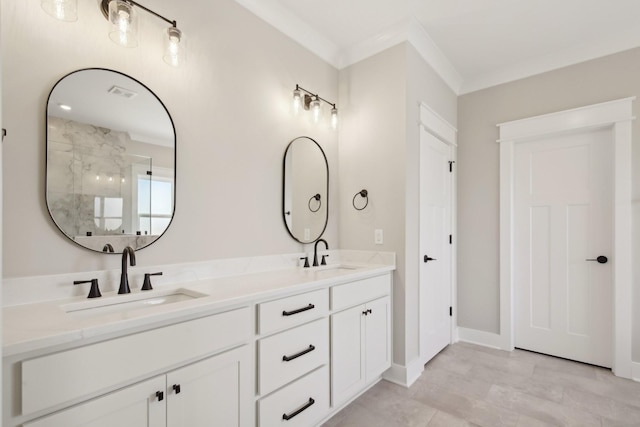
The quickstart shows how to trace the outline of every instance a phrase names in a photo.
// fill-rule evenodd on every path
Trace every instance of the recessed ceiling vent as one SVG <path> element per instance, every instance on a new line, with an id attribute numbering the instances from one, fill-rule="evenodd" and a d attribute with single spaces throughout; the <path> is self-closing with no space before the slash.
<path id="1" fill-rule="evenodd" d="M 116 86 L 112 86 L 108 91 L 108 93 L 128 99 L 132 99 L 138 95 L 138 93 L 121 87 Z"/>

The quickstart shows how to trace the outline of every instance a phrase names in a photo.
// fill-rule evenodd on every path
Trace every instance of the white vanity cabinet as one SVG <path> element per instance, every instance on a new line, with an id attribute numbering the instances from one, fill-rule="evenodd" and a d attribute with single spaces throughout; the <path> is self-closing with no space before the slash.
<path id="1" fill-rule="evenodd" d="M 250 351 L 247 345 L 166 374 L 167 386 L 167 427 L 228 426 L 233 427 L 248 426 L 252 425 L 252 418 L 248 409 L 251 404 L 250 398 L 253 384 Z"/>
<path id="2" fill-rule="evenodd" d="M 11 399 L 5 399 L 5 417 L 11 417 L 5 427 L 22 425 L 26 427 L 89 426 L 148 426 L 169 427 L 210 425 L 211 421 L 219 421 L 214 425 L 235 426 L 253 426 L 252 398 L 254 367 L 250 342 L 252 317 L 249 306 L 87 345 L 16 361 L 10 364 L 10 370 L 20 375 L 12 375 L 12 389 L 21 391 L 19 400 L 14 392 Z"/>
<path id="3" fill-rule="evenodd" d="M 60 335 L 43 333 L 39 341 L 24 341 L 3 355 L 3 427 L 197 427 L 212 426 L 235 427 L 317 427 L 350 400 L 375 383 L 391 363 L 391 273 L 388 267 L 359 270 L 296 270 L 291 277 L 279 272 L 267 280 L 260 276 L 247 276 L 246 293 L 222 282 L 219 292 L 228 300 L 215 300 L 217 282 L 209 285 L 210 299 L 178 309 L 131 317 L 111 315 L 78 321 L 61 311 L 57 302 L 45 307 L 49 312 L 33 331 L 39 333 L 51 325 Z M 31 318 L 36 306 L 11 309 L 8 332 L 20 335 L 20 318 Z"/>
<path id="4" fill-rule="evenodd" d="M 258 330 L 263 334 L 257 343 L 258 353 L 257 367 L 258 375 L 257 391 L 258 427 L 267 427 L 283 425 L 296 427 L 313 426 L 326 416 L 329 410 L 329 350 L 328 289 L 322 289 L 314 292 L 309 292 L 258 304 Z"/>
<path id="5" fill-rule="evenodd" d="M 332 305 L 333 313 L 331 317 L 331 377 L 332 405 L 335 409 L 354 396 L 378 378 L 391 365 L 390 298 L 390 279 L 388 274 L 331 288 Z"/>
<path id="6" fill-rule="evenodd" d="M 227 426 L 250 426 L 249 419 L 242 420 L 243 413 L 241 400 L 249 379 L 242 383 L 243 370 L 247 371 L 250 355 L 247 345 L 173 371 L 125 388 L 106 395 L 24 424 L 24 427 L 110 427 L 118 426 L 137 427 L 179 427 L 212 425 Z"/>
<path id="7" fill-rule="evenodd" d="M 136 427 L 165 426 L 166 400 L 158 401 L 155 393 L 165 389 L 165 377 L 157 377 L 107 395 L 39 419 L 25 423 L 23 427 L 100 427 L 123 426 Z"/>

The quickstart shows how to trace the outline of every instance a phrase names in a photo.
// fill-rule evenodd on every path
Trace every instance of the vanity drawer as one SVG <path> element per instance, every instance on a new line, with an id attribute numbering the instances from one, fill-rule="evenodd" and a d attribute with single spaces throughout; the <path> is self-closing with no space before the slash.
<path id="1" fill-rule="evenodd" d="M 333 311 L 340 310 L 364 303 L 380 297 L 389 295 L 391 290 L 391 281 L 390 274 L 383 275 L 361 280 L 342 285 L 335 286 L 331 288 L 331 307 Z"/>
<path id="2" fill-rule="evenodd" d="M 315 425 L 327 415 L 329 410 L 329 371 L 326 365 L 321 368 L 296 381 L 273 394 L 259 401 L 258 406 L 259 427 L 269 427 L 283 425 L 290 427 L 305 427 Z M 285 414 L 289 419 L 284 419 Z"/>
<path id="3" fill-rule="evenodd" d="M 273 391 L 279 387 L 320 366 L 328 363 L 329 353 L 328 318 L 324 318 L 313 322 L 272 336 L 258 341 L 258 390 L 260 395 L 264 395 Z"/>
<path id="4" fill-rule="evenodd" d="M 312 292 L 309 292 L 259 304 L 258 307 L 258 334 L 265 334 L 295 326 L 327 315 L 328 311 L 328 289 L 324 289 Z"/>
<path id="5" fill-rule="evenodd" d="M 234 345 L 247 342 L 250 338 L 251 320 L 249 307 L 231 311 L 155 329 L 24 361 L 22 365 L 22 411 L 24 415 L 100 392 L 106 389 L 124 384 L 132 379 L 143 377 L 185 362 L 209 355 Z"/>

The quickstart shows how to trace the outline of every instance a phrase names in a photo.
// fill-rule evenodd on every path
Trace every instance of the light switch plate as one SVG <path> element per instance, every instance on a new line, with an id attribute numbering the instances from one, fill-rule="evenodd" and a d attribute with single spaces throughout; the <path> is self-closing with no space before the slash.
<path id="1" fill-rule="evenodd" d="M 374 232 L 374 243 L 379 245 L 383 244 L 383 230 L 381 229 L 375 229 Z"/>

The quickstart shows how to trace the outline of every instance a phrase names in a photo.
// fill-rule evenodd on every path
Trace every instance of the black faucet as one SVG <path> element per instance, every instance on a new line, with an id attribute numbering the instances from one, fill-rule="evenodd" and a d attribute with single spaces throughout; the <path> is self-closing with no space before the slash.
<path id="1" fill-rule="evenodd" d="M 127 255 L 129 255 L 130 266 L 136 266 L 136 260 L 134 250 L 129 246 L 124 248 L 122 256 L 122 265 L 120 285 L 119 289 L 118 294 L 126 294 L 131 292 L 128 281 L 127 268 Z"/>
<path id="2" fill-rule="evenodd" d="M 325 245 L 325 249 L 328 250 L 329 250 L 328 243 L 323 239 L 319 239 L 315 242 L 314 249 L 314 255 L 312 267 L 313 265 L 314 267 L 320 265 L 318 264 L 317 251 L 318 243 L 323 242 Z M 324 262 L 324 258 L 323 256 L 323 260 Z"/>
<path id="3" fill-rule="evenodd" d="M 101 251 L 106 252 L 114 253 L 114 249 L 112 245 L 110 243 L 106 243 Z"/>

